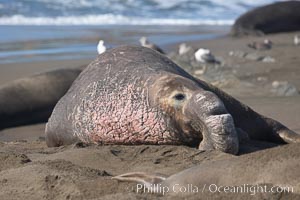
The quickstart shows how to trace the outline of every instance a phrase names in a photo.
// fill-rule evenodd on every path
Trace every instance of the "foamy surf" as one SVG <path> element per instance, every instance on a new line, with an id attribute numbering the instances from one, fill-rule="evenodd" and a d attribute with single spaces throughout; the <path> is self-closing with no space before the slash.
<path id="1" fill-rule="evenodd" d="M 67 16 L 53 17 L 27 17 L 20 15 L 16 15 L 9 17 L 4 17 L 0 18 L 0 25 L 231 25 L 233 22 L 233 20 L 206 20 L 176 19 L 172 19 L 150 18 L 128 17 L 120 15 L 104 14 L 106 15 L 95 15 L 75 16 L 71 16 L 65 17 Z"/>
<path id="2" fill-rule="evenodd" d="M 31 1 L 9 0 L 0 0 L 0 25 L 231 25 L 236 18 L 243 13 L 252 8 L 277 1 L 279 0 L 231 0 L 230 2 L 222 0 L 167 0 L 108 0 L 67 0 L 63 1 L 59 0 L 39 0 Z"/>

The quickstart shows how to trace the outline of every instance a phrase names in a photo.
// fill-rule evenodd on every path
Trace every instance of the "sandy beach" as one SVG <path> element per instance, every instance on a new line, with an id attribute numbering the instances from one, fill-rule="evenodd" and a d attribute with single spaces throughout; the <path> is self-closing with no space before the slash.
<path id="1" fill-rule="evenodd" d="M 44 131 L 45 123 L 27 126 L 0 130 L 0 199 L 169 199 L 175 198 L 162 195 L 136 192 L 135 183 L 126 183 L 110 180 L 112 176 L 134 171 L 138 171 L 164 174 L 168 176 L 190 167 L 211 161 L 230 158 L 234 156 L 216 151 L 200 151 L 194 148 L 182 146 L 152 146 L 146 145 L 134 146 L 112 145 L 99 146 L 78 144 L 62 147 L 48 148 L 45 142 Z M 221 67 L 207 66 L 207 73 L 203 74 L 196 73 L 204 66 L 186 67 L 184 63 L 178 59 L 174 60 L 190 73 L 199 78 L 207 80 L 262 114 L 277 120 L 296 132 L 300 133 L 300 95 L 296 93 L 288 95 L 271 85 L 275 81 L 286 81 L 300 91 L 300 57 L 299 52 L 300 46 L 293 45 L 293 36 L 300 33 L 284 33 L 269 35 L 265 37 L 255 37 L 233 38 L 226 36 L 216 39 L 192 41 L 184 41 L 195 49 L 200 48 L 209 48 L 217 59 L 221 61 Z M 13 80 L 43 71 L 67 67 L 77 67 L 87 65 L 92 59 L 79 59 L 77 60 L 58 60 L 18 63 L 8 63 L 0 64 L 0 84 L 5 84 Z M 242 199 L 295 199 L 300 198 L 296 193 L 259 193 L 253 196 L 249 194 L 236 194 L 208 193 L 202 194 L 197 193 L 189 195 L 189 199 Z M 272 149 L 261 150 L 268 147 L 282 148 L 282 152 L 286 150 L 284 146 L 278 147 L 274 144 L 262 142 L 252 142 L 242 147 L 239 156 L 251 153 L 251 155 L 261 151 L 265 157 L 272 156 Z M 246 44 L 256 41 L 263 41 L 266 37 L 274 43 L 270 50 L 260 51 L 249 48 Z M 176 42 L 162 46 L 170 54 L 177 51 L 179 43 Z M 247 56 L 241 56 L 237 52 L 243 52 Z M 266 61 L 261 60 L 266 57 L 273 58 Z M 249 155 L 249 159 L 256 158 Z M 260 55 L 261 59 L 257 59 Z"/>

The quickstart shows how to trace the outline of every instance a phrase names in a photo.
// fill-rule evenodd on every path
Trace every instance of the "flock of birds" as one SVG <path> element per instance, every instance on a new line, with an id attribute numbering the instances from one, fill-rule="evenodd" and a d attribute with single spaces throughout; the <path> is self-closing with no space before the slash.
<path id="1" fill-rule="evenodd" d="M 209 49 L 199 48 L 195 53 L 194 55 L 197 62 L 206 63 L 213 63 L 217 62 L 217 61 L 214 56 Z M 154 50 L 162 54 L 166 54 L 165 53 L 160 47 L 153 43 L 149 42 L 149 40 L 145 37 L 141 37 L 139 41 L 141 45 L 142 46 L 153 49 Z M 183 55 L 193 49 L 191 47 L 186 45 L 186 43 L 182 43 L 179 47 L 179 55 Z M 100 40 L 97 47 L 98 54 L 100 54 L 104 53 L 107 49 L 108 48 L 104 45 L 104 41 L 102 40 Z"/>
<path id="2" fill-rule="evenodd" d="M 218 63 L 218 61 L 209 49 L 201 48 L 199 48 L 196 52 L 195 50 L 194 56 L 196 61 L 202 63 Z M 272 48 L 273 42 L 268 39 L 266 39 L 262 42 L 253 42 L 247 45 L 250 49 L 251 48 L 258 50 L 267 50 Z M 165 53 L 160 47 L 153 43 L 149 42 L 147 38 L 145 37 L 141 37 L 139 41 L 141 45 L 145 47 L 150 48 L 162 54 L 166 54 Z M 186 45 L 186 43 L 183 43 L 179 45 L 179 49 L 178 51 L 179 55 L 183 55 L 191 51 L 192 47 Z M 97 47 L 98 54 L 100 54 L 104 53 L 107 49 L 105 45 L 103 40 L 100 40 Z M 300 44 L 300 36 L 295 34 L 294 39 L 294 45 L 299 46 Z"/>

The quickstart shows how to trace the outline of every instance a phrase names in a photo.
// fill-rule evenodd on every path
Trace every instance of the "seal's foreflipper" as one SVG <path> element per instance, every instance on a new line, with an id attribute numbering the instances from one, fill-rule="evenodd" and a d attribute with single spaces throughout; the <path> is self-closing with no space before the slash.
<path id="1" fill-rule="evenodd" d="M 166 176 L 161 174 L 157 174 L 141 172 L 132 172 L 128 173 L 120 175 L 113 177 L 112 178 L 112 179 L 120 181 L 135 182 L 141 183 L 145 185 L 147 187 L 151 185 L 152 184 L 157 184 L 163 181 L 168 177 Z"/>
<path id="2" fill-rule="evenodd" d="M 286 129 L 279 130 L 277 133 L 281 139 L 287 143 L 300 143 L 300 135 L 286 128 Z"/>

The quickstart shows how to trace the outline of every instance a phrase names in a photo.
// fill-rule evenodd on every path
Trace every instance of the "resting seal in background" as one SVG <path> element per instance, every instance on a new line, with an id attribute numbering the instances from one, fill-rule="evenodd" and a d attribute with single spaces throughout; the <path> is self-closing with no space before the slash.
<path id="1" fill-rule="evenodd" d="M 67 91 L 82 70 L 80 69 L 58 69 L 51 71 L 42 73 L 31 76 L 31 77 L 19 79 L 7 84 L 0 86 L 0 130 L 6 128 L 36 123 L 47 122 L 57 102 Z"/>
<path id="2" fill-rule="evenodd" d="M 68 92 L 58 102 L 46 126 L 46 142 L 49 147 L 69 144 L 79 141 L 87 143 L 116 144 L 180 144 L 193 146 L 198 145 L 200 150 L 215 149 L 225 152 L 236 154 L 239 149 L 239 144 L 237 132 L 246 132 L 251 139 L 271 141 L 277 143 L 300 142 L 300 136 L 273 119 L 264 117 L 217 88 L 193 77 L 166 57 L 148 48 L 132 46 L 122 46 L 108 51 L 102 54 L 85 69 L 74 82 Z"/>
<path id="3" fill-rule="evenodd" d="M 257 8 L 249 11 L 239 17 L 235 22 L 231 30 L 231 35 L 235 36 L 250 35 L 262 35 L 272 33 L 287 32 L 292 31 L 296 31 L 300 30 L 300 2 L 296 1 L 289 1 L 285 2 L 279 2 Z"/>

